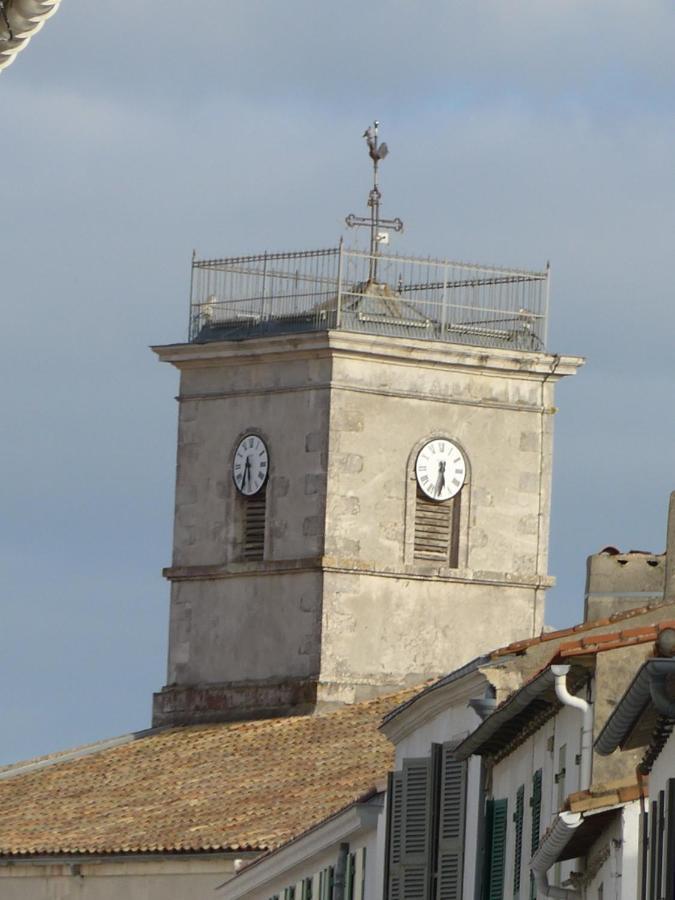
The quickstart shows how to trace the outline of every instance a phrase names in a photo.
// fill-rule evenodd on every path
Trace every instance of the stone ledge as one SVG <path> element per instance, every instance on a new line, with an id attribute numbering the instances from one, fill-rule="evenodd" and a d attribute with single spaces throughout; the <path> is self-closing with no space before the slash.
<path id="1" fill-rule="evenodd" d="M 181 686 L 177 685 L 166 686 L 159 692 L 153 694 L 152 727 L 202 724 L 227 721 L 247 720 L 309 714 L 314 710 L 316 704 L 317 684 L 313 679 L 290 679 L 283 681 L 237 682 Z"/>
<path id="2" fill-rule="evenodd" d="M 535 589 L 548 589 L 555 584 L 555 577 L 530 573 L 515 573 L 475 570 L 463 568 L 454 569 L 426 564 L 391 566 L 381 566 L 355 559 L 325 556 L 276 561 L 236 562 L 225 564 L 167 567 L 162 570 L 162 575 L 170 581 L 213 580 L 230 578 L 270 576 L 281 574 L 310 572 L 346 574 L 370 577 L 476 584 L 486 586 L 505 586 Z"/>

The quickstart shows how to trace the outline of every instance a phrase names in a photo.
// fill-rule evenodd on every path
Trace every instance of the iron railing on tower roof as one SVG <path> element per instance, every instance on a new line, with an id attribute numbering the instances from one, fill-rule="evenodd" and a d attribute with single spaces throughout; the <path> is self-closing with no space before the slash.
<path id="1" fill-rule="evenodd" d="M 371 279 L 373 257 L 368 253 L 340 246 L 328 249 L 204 260 L 193 259 L 192 271 L 189 339 L 194 342 L 241 339 L 283 333 L 335 329 L 415 339 L 539 351 L 545 349 L 549 280 L 549 269 L 537 272 L 377 253 L 377 282 Z"/>

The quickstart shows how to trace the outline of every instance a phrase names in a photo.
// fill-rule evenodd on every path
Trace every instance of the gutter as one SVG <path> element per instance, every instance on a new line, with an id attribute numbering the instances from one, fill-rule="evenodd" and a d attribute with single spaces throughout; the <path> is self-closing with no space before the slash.
<path id="1" fill-rule="evenodd" d="M 532 871 L 537 889 L 537 893 L 556 900 L 581 900 L 581 894 L 577 891 L 549 885 L 548 878 L 548 870 L 558 861 L 559 855 L 572 838 L 576 830 L 582 823 L 584 816 L 580 813 L 562 812 L 557 817 L 552 827 L 543 840 L 530 862 L 530 867 Z"/>
<path id="2" fill-rule="evenodd" d="M 653 658 L 643 664 L 619 703 L 605 724 L 595 743 L 595 749 L 601 755 L 606 756 L 613 752 L 625 742 L 648 703 L 652 703 L 658 714 L 675 722 L 675 702 L 668 697 L 666 686 L 667 675 L 675 675 L 675 658 Z"/>

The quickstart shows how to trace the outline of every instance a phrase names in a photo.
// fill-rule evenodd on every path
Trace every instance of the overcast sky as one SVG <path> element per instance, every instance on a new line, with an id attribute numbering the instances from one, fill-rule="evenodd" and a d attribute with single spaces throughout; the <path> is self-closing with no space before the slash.
<path id="1" fill-rule="evenodd" d="M 169 563 L 175 453 L 177 374 L 157 363 L 147 346 L 186 338 L 190 251 L 206 256 L 335 245 L 346 213 L 362 211 L 370 177 L 361 132 L 375 116 L 391 152 L 382 170 L 383 214 L 403 217 L 407 230 L 391 249 L 538 269 L 551 259 L 553 280 L 550 350 L 587 356 L 587 367 L 559 387 L 550 567 L 559 584 L 550 597 L 547 622 L 566 626 L 582 617 L 585 556 L 607 545 L 662 551 L 668 495 L 673 478 L 673 240 L 675 233 L 674 9 L 666 0 L 473 0 L 341 0 L 245 0 L 117 4 L 64 0 L 59 11 L 0 77 L 3 341 L 2 542 L 1 763 L 149 726 L 151 693 L 164 683 L 169 590 L 160 569 Z"/>

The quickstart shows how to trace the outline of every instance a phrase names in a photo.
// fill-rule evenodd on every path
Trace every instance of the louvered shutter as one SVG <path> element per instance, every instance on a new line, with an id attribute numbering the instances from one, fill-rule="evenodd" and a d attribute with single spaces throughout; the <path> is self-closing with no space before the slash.
<path id="1" fill-rule="evenodd" d="M 533 774 L 532 791 L 532 795 L 530 800 L 531 810 L 531 854 L 533 855 L 538 850 L 541 824 L 542 790 L 542 770 L 540 769 Z M 536 886 L 533 874 L 530 871 L 530 896 L 531 900 L 536 900 Z"/>
<path id="2" fill-rule="evenodd" d="M 243 559 L 248 560 L 264 560 L 265 525 L 266 519 L 266 488 L 264 488 L 253 496 L 244 499 L 244 526 Z"/>
<path id="3" fill-rule="evenodd" d="M 666 787 L 666 799 L 667 803 L 666 810 L 665 838 L 666 848 L 665 873 L 664 900 L 675 900 L 675 779 L 668 779 Z"/>
<path id="4" fill-rule="evenodd" d="M 515 840 L 514 843 L 514 865 L 513 892 L 514 900 L 518 900 L 520 895 L 521 877 L 523 836 L 524 804 L 524 786 L 520 786 L 516 795 L 516 808 L 514 814 Z"/>
<path id="5" fill-rule="evenodd" d="M 657 854 L 658 809 L 657 801 L 652 801 L 650 805 L 650 826 L 649 849 L 649 900 L 659 900 L 656 888 Z"/>
<path id="6" fill-rule="evenodd" d="M 344 900 L 354 900 L 355 859 L 355 852 L 350 852 L 347 858 L 345 877 L 345 885 Z"/>
<path id="7" fill-rule="evenodd" d="M 390 773 L 387 796 L 387 842 L 385 884 L 385 900 L 403 900 L 402 885 L 402 817 L 403 795 L 403 777 L 402 772 Z"/>
<path id="8" fill-rule="evenodd" d="M 506 848 L 507 820 L 507 799 L 489 801 L 488 811 L 490 840 L 488 848 L 488 854 L 489 874 L 486 886 L 486 900 L 502 900 L 504 891 L 505 852 Z"/>
<path id="9" fill-rule="evenodd" d="M 438 836 L 438 850 L 436 892 L 436 900 L 461 900 L 462 892 L 464 833 L 466 805 L 467 762 L 457 762 L 453 756 L 455 744 L 445 744 L 442 749 L 440 780 L 440 802 Z"/>
<path id="10" fill-rule="evenodd" d="M 405 759 L 403 767 L 403 811 L 402 834 L 403 900 L 429 900 L 430 868 L 431 792 L 431 759 Z"/>

